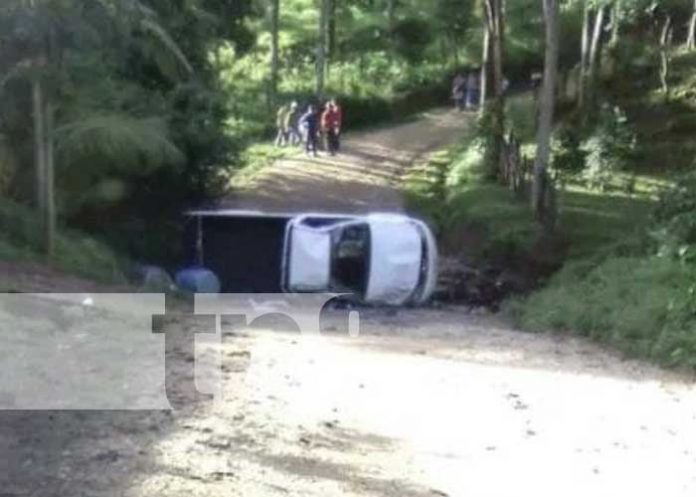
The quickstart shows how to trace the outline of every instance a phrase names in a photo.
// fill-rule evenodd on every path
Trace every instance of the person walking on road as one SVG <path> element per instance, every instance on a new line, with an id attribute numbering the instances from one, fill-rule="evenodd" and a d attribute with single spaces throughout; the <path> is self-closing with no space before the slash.
<path id="1" fill-rule="evenodd" d="M 321 119 L 321 125 L 323 133 L 326 138 L 327 148 L 328 152 L 333 156 L 340 150 L 340 136 L 343 117 L 342 110 L 335 99 L 331 99 L 327 104 Z"/>
<path id="2" fill-rule="evenodd" d="M 289 144 L 294 146 L 299 144 L 302 140 L 299 128 L 299 117 L 300 119 L 298 104 L 295 100 L 290 105 L 289 111 L 285 117 L 284 127 L 286 131 L 287 140 Z"/>
<path id="3" fill-rule="evenodd" d="M 452 84 L 452 97 L 454 101 L 455 109 L 460 110 L 460 111 L 464 109 L 465 101 L 467 91 L 467 79 L 462 73 L 458 73 L 455 77 Z"/>
<path id="4" fill-rule="evenodd" d="M 291 105 L 287 104 L 280 106 L 277 111 L 276 117 L 277 135 L 275 141 L 275 147 L 284 147 L 288 142 L 289 137 L 287 125 L 289 117 L 291 113 Z"/>
<path id="5" fill-rule="evenodd" d="M 313 105 L 309 105 L 306 112 L 301 117 L 299 123 L 305 134 L 305 152 L 308 154 L 312 153 L 316 158 L 317 152 L 319 125 L 319 116 L 316 107 Z"/>
<path id="6" fill-rule="evenodd" d="M 468 109 L 475 108 L 477 105 L 479 97 L 479 91 L 480 77 L 479 73 L 475 71 L 470 71 L 467 77 L 466 88 L 467 88 L 466 103 L 465 107 Z"/>

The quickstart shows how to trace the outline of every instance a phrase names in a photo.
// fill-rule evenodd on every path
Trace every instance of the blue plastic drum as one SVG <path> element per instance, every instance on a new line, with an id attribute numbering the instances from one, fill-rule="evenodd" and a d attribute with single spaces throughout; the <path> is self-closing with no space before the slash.
<path id="1" fill-rule="evenodd" d="M 194 293 L 219 293 L 221 289 L 221 284 L 219 278 L 211 271 L 202 267 L 190 267 L 177 272 L 175 280 L 177 285 L 180 289 Z"/>

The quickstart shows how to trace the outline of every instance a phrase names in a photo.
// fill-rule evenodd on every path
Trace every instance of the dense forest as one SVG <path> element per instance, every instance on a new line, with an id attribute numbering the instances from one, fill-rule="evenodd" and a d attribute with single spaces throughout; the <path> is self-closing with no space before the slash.
<path id="1" fill-rule="evenodd" d="M 693 173 L 696 91 L 696 4 L 683 0 L 3 0 L 0 10 L 0 255 L 3 260 L 45 260 L 65 270 L 111 279 L 130 260 L 175 265 L 181 210 L 225 195 L 236 172 L 270 158 L 248 152 L 272 137 L 277 106 L 293 99 L 304 102 L 335 95 L 348 112 L 347 126 L 352 129 L 401 120 L 432 107 L 450 105 L 451 79 L 460 71 L 478 71 L 482 102 L 461 142 L 409 176 L 404 187 L 412 207 L 436 225 L 444 253 L 511 270 L 532 283 L 519 285 L 531 296 L 511 299 L 503 308 L 521 326 L 531 329 L 571 329 L 620 346 L 629 352 L 677 365 L 696 365 L 696 327 L 693 279 L 696 241 L 696 181 Z M 462 249 L 461 227 L 478 232 L 478 246 Z"/>

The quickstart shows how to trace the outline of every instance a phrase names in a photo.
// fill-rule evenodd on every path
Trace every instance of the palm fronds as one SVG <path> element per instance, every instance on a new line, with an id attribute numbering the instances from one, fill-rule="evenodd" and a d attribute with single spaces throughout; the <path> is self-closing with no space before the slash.
<path id="1" fill-rule="evenodd" d="M 132 175 L 145 175 L 162 166 L 180 164 L 184 159 L 183 154 L 169 138 L 166 126 L 163 120 L 155 118 L 139 119 L 121 115 L 105 115 L 91 117 L 59 127 L 56 131 L 57 150 L 62 166 L 67 167 L 76 162 L 84 164 L 93 162 L 92 167 L 116 170 Z"/>

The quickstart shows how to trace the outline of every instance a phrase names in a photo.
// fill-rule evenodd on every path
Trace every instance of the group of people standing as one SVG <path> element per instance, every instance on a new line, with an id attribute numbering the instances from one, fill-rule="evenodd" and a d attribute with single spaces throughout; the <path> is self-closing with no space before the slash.
<path id="1" fill-rule="evenodd" d="M 452 96 L 456 109 L 461 110 L 473 108 L 477 107 L 479 103 L 480 93 L 480 71 L 473 70 L 466 73 L 460 72 L 454 78 L 452 86 Z"/>
<path id="2" fill-rule="evenodd" d="M 458 72 L 454 78 L 452 84 L 452 97 L 456 109 L 461 111 L 467 109 L 479 107 L 481 95 L 480 91 L 481 79 L 481 69 L 475 69 L 473 70 Z M 503 78 L 502 83 L 502 90 L 505 94 L 509 89 L 510 83 L 507 78 Z"/>
<path id="3" fill-rule="evenodd" d="M 321 145 L 332 155 L 336 155 L 340 149 L 340 139 L 343 120 L 343 112 L 335 99 L 330 99 L 322 106 L 310 104 L 302 111 L 296 101 L 283 105 L 278 109 L 276 122 L 278 131 L 275 143 L 279 147 L 290 145 L 304 144 L 306 153 L 316 156 Z"/>

